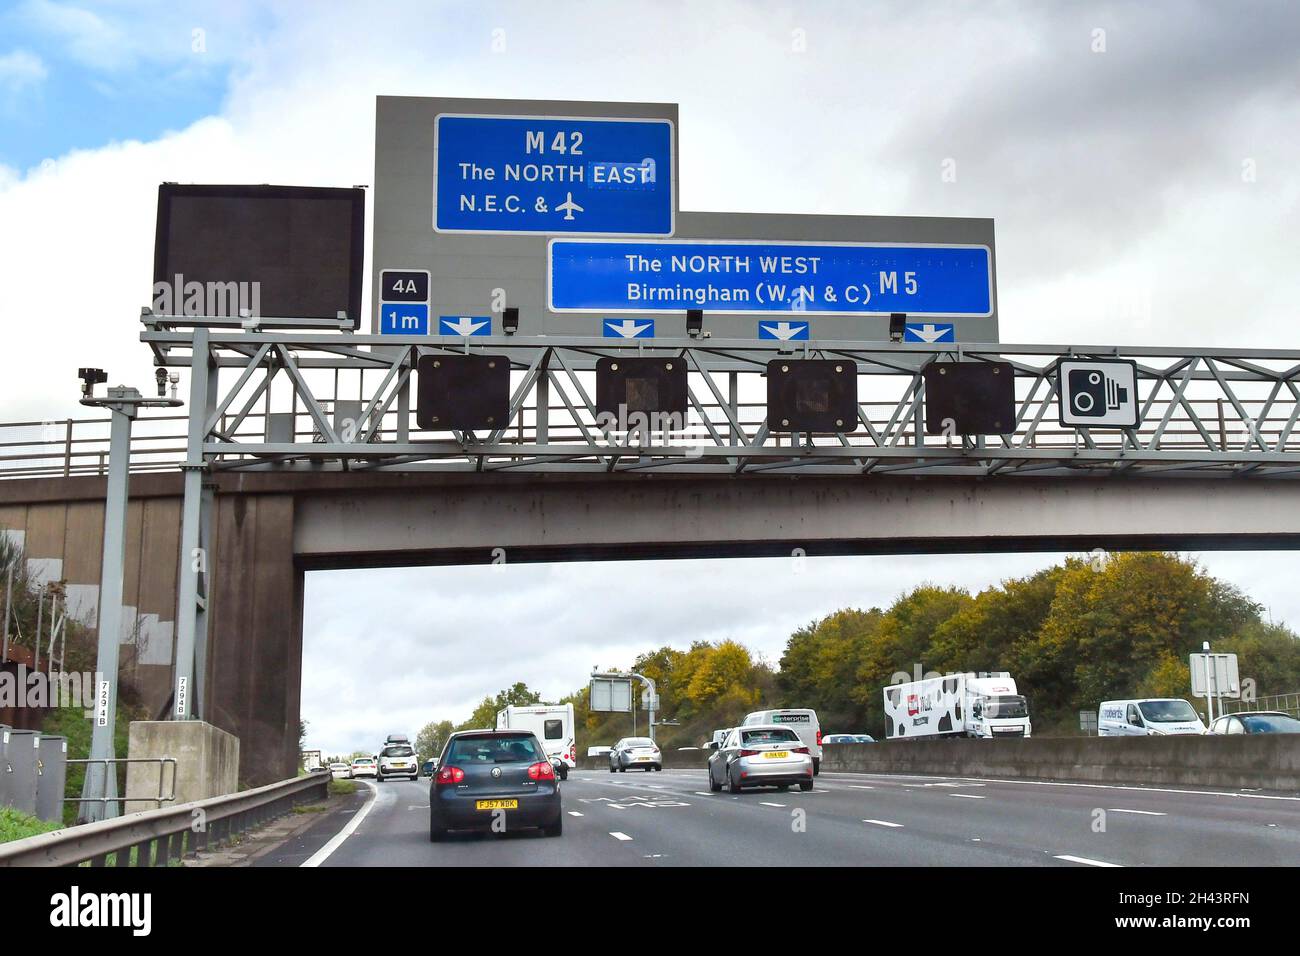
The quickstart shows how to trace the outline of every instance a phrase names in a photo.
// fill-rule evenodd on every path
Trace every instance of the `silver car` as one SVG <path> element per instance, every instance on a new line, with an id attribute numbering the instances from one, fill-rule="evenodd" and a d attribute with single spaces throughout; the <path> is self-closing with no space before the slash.
<path id="1" fill-rule="evenodd" d="M 718 793 L 725 785 L 732 794 L 739 794 L 745 787 L 774 786 L 784 790 L 796 783 L 802 791 L 811 791 L 813 787 L 813 763 L 809 748 L 791 727 L 776 725 L 752 725 L 734 728 L 719 746 L 709 745 L 715 752 L 710 756 L 708 766 L 710 790 Z"/>
<path id="2" fill-rule="evenodd" d="M 662 770 L 662 760 L 661 751 L 654 741 L 643 737 L 633 737 L 620 739 L 609 752 L 609 768 L 611 773 L 624 772 L 632 768 L 658 771 Z"/>

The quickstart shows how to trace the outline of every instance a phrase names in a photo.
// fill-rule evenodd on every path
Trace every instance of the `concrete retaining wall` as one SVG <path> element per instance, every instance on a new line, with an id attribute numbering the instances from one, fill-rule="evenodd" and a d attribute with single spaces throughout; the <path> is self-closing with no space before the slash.
<path id="1" fill-rule="evenodd" d="M 175 775 L 175 799 L 168 805 L 187 803 L 232 793 L 238 791 L 240 742 L 238 738 L 203 721 L 136 721 L 129 725 L 129 758 L 176 758 Z M 128 764 L 125 812 L 158 809 L 159 779 L 160 773 L 158 764 Z M 164 790 L 172 772 L 168 769 L 162 782 Z"/>
<path id="2" fill-rule="evenodd" d="M 1213 736 L 1033 738 L 1018 740 L 984 740 L 962 739 L 878 743 L 873 745 L 826 745 L 822 770 L 948 776 L 976 776 L 1121 784 L 1198 786 L 1229 789 L 1252 788 L 1281 791 L 1300 791 L 1300 735 L 1265 735 L 1246 737 Z"/>

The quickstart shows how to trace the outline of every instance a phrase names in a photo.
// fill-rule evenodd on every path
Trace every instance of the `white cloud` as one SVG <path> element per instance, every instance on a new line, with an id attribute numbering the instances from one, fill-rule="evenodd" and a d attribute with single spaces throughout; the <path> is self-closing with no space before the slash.
<path id="1" fill-rule="evenodd" d="M 14 22 L 52 45 L 60 55 L 92 70 L 113 76 L 142 64 L 175 64 L 197 68 L 209 62 L 243 59 L 249 47 L 255 43 L 255 26 L 270 17 L 258 4 L 235 0 L 197 0 L 183 4 L 159 3 L 154 0 L 118 0 L 111 4 L 95 4 L 95 9 L 75 3 L 52 0 L 23 0 L 11 14 Z"/>
<path id="2" fill-rule="evenodd" d="M 52 2 L 48 0 L 27 0 L 20 9 L 20 14 L 25 21 L 41 32 L 55 36 L 65 44 L 70 55 L 85 64 L 101 68 L 115 68 L 127 62 L 131 45 L 129 33 L 90 10 L 70 4 Z"/>
<path id="3" fill-rule="evenodd" d="M 1107 55 L 1086 52 L 1093 18 L 1074 7 L 1012 4 L 962 9 L 891 4 L 612 3 L 563 5 L 390 3 L 382 14 L 321 3 L 309 15 L 281 6 L 254 36 L 251 5 L 213 3 L 180 10 L 127 0 L 89 12 L 47 0 L 34 0 L 19 11 L 112 85 L 115 70 L 147 62 L 185 69 L 194 26 L 207 30 L 209 56 L 233 66 L 222 112 L 153 141 L 115 143 L 62 156 L 23 175 L 0 167 L 0 318 L 7 336 L 0 358 L 0 420 L 78 416 L 76 367 L 105 366 L 112 380 L 148 388 L 153 372 L 136 317 L 150 295 L 155 193 L 160 182 L 288 182 L 336 186 L 372 182 L 375 94 L 678 101 L 684 208 L 745 211 L 992 216 L 997 224 L 1003 338 L 1008 341 L 1204 345 L 1286 345 L 1300 286 L 1293 227 L 1300 204 L 1300 123 L 1293 25 L 1201 4 L 1193 16 L 1176 5 L 1149 4 L 1109 25 Z M 697 594 L 700 563 L 570 566 L 511 577 L 504 598 L 497 579 L 475 569 L 357 573 L 309 582 L 306 716 L 339 737 L 414 729 L 430 716 L 463 717 L 477 699 L 521 678 L 553 695 L 575 688 L 593 663 L 619 664 L 669 636 L 738 637 L 775 658 L 789 629 L 844 603 L 882 603 L 920 578 L 982 583 L 1046 563 L 1050 556 L 846 560 L 796 586 L 750 575 L 758 563 L 711 564 L 707 601 L 624 601 L 618 574 L 643 573 L 657 592 Z M 1300 615 L 1269 557 L 1207 558 L 1291 620 Z M 387 653 L 404 677 L 371 681 L 370 664 Z M 586 606 L 566 600 L 595 581 L 605 596 Z M 958 182 L 941 183 L 937 170 L 945 156 L 958 160 Z M 334 699 L 356 702 L 342 723 L 329 714 Z M 1242 180 L 1245 159 L 1254 159 L 1255 180 Z M 1186 25 L 1162 33 L 1162 17 Z M 485 650 L 482 634 L 506 636 Z"/>
<path id="4" fill-rule="evenodd" d="M 13 95 L 41 84 L 48 76 L 48 69 L 40 57 L 29 51 L 19 49 L 0 56 L 0 89 L 8 94 Z M 0 179 L 0 189 L 5 184 Z"/>
<path id="5" fill-rule="evenodd" d="M 464 721 L 480 700 L 520 680 L 552 701 L 584 686 L 593 667 L 629 667 L 637 654 L 665 645 L 687 650 L 692 641 L 734 638 L 775 664 L 791 631 L 840 607 L 888 606 L 899 594 L 926 580 L 979 590 L 1008 577 L 1020 577 L 1059 559 L 1059 555 L 1008 554 L 973 559 L 956 556 L 701 560 L 427 568 L 311 573 L 306 582 L 302 708 L 313 746 L 339 751 L 368 747 L 391 731 L 414 733 L 431 720 Z"/>

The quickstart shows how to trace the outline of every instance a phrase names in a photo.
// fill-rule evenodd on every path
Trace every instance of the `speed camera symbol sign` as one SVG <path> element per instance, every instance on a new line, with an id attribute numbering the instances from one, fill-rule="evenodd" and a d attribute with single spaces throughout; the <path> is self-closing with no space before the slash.
<path id="1" fill-rule="evenodd" d="M 1066 427 L 1136 428 L 1139 422 L 1136 363 L 1130 361 L 1062 359 L 1058 364 L 1058 384 L 1060 424 Z"/>

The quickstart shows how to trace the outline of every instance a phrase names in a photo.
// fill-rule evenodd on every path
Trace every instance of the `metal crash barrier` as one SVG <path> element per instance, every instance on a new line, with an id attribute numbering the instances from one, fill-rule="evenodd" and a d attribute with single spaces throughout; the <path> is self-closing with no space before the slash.
<path id="1" fill-rule="evenodd" d="M 241 833 L 288 813 L 294 806 L 327 798 L 331 774 L 313 774 L 242 792 L 164 808 L 135 813 L 0 844 L 0 866 L 76 866 L 89 863 L 93 867 L 166 866 L 182 857 L 220 845 Z"/>

